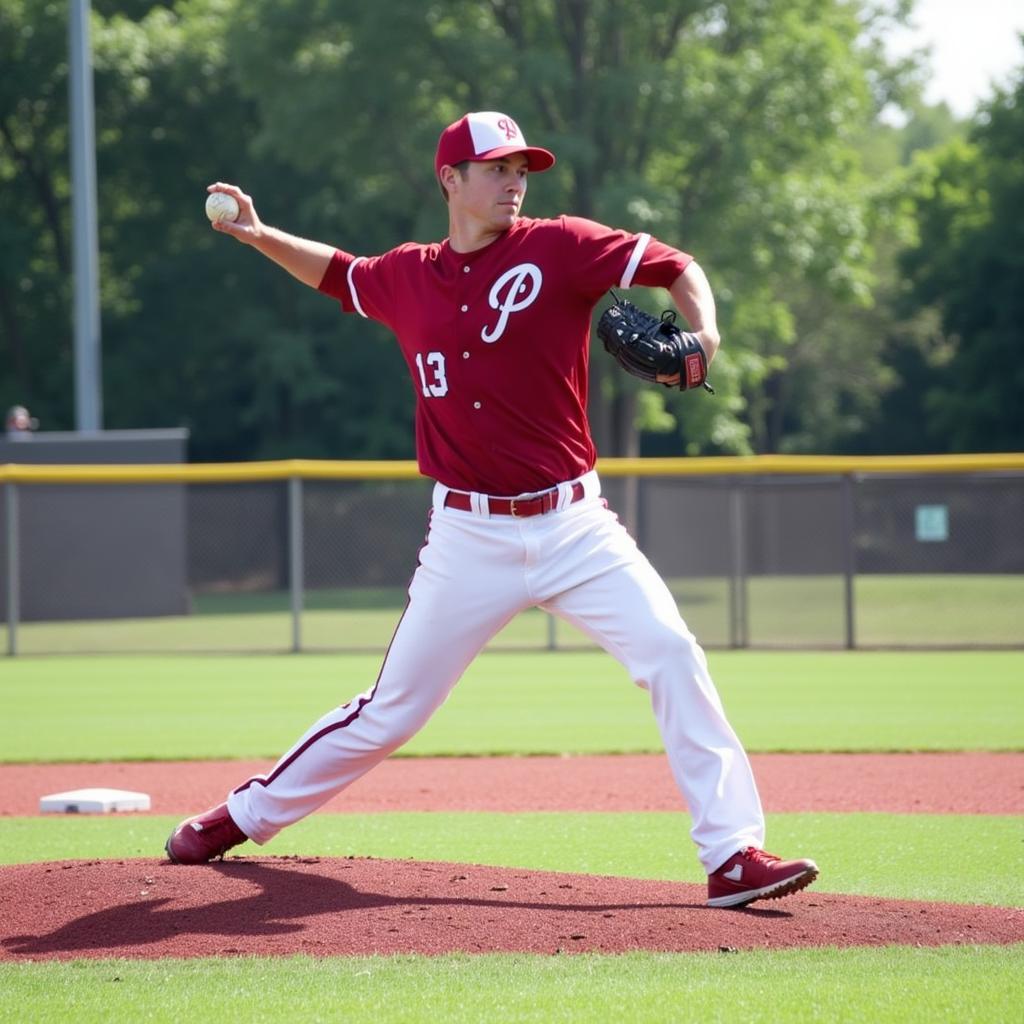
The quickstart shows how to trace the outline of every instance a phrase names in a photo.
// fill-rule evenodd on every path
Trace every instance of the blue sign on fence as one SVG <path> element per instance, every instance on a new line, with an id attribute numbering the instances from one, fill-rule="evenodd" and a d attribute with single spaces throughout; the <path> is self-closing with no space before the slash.
<path id="1" fill-rule="evenodd" d="M 944 542 L 948 540 L 948 507 L 944 505 L 918 505 L 915 510 L 915 539 L 920 542 Z"/>

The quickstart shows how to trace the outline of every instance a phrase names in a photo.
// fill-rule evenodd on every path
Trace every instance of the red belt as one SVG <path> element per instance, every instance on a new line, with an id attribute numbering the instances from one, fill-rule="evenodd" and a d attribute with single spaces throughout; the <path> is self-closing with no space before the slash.
<path id="1" fill-rule="evenodd" d="M 545 514 L 555 509 L 558 503 L 559 491 L 557 487 L 529 498 L 504 498 L 487 496 L 488 511 L 493 515 L 507 515 L 522 518 Z M 470 493 L 453 490 L 449 490 L 444 501 L 444 507 L 465 511 L 473 511 L 472 497 Z M 568 504 L 576 503 L 584 497 L 584 488 L 581 482 L 573 482 Z"/>

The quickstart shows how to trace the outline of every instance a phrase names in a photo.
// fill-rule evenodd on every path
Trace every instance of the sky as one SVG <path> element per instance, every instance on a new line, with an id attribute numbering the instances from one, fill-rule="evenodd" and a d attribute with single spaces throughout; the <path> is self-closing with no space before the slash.
<path id="1" fill-rule="evenodd" d="M 1004 84 L 1011 73 L 1024 62 L 1024 49 L 1018 36 L 1024 29 L 1024 3 L 1019 0 L 916 0 L 911 20 L 918 26 L 914 31 L 893 33 L 888 41 L 889 52 L 896 57 L 924 45 L 933 48 L 930 64 L 933 71 L 932 80 L 925 90 L 923 99 L 930 104 L 945 101 L 957 117 L 965 117 L 973 113 L 979 102 L 991 96 L 993 79 Z"/>

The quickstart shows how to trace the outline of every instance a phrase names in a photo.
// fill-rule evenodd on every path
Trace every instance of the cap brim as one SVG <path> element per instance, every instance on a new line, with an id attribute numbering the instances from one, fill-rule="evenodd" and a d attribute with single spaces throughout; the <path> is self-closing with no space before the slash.
<path id="1" fill-rule="evenodd" d="M 520 153 L 526 155 L 528 162 L 528 171 L 536 173 L 550 169 L 556 162 L 555 156 L 549 151 L 540 147 L 523 147 L 509 146 L 496 148 L 477 155 L 471 159 L 476 162 L 499 159 L 506 156 Z"/>

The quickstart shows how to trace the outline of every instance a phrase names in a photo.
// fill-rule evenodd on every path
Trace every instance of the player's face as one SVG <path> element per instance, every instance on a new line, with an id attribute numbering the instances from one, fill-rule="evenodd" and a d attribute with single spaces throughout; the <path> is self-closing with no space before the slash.
<path id="1" fill-rule="evenodd" d="M 489 161 L 472 162 L 468 165 L 466 180 L 460 181 L 456 191 L 452 193 L 451 200 L 460 213 L 468 214 L 488 230 L 504 231 L 512 226 L 519 214 L 527 191 L 528 161 L 523 154 L 514 154 L 508 157 Z"/>

